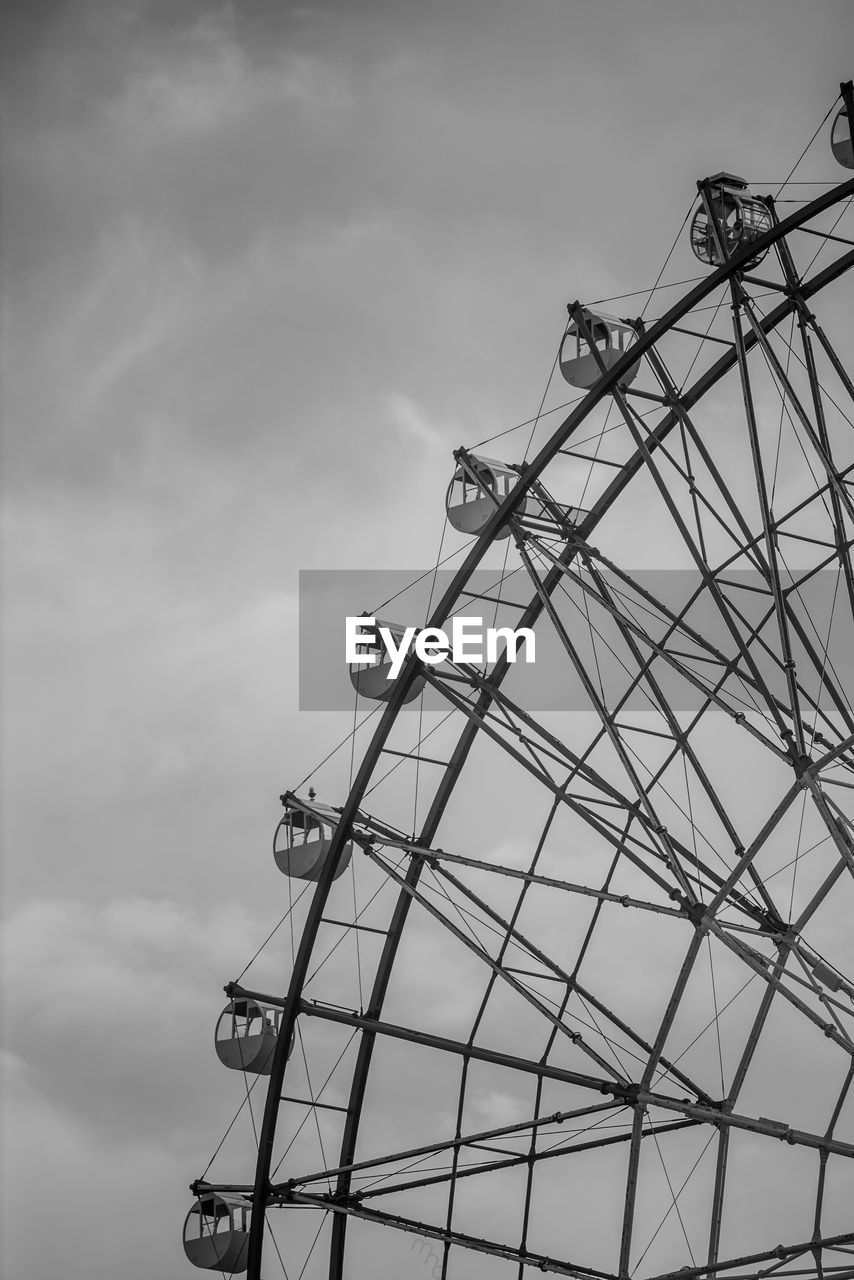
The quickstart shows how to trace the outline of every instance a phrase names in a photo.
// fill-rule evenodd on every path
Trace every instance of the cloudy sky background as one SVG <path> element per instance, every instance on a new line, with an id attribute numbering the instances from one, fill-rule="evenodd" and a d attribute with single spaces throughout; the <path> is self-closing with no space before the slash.
<path id="1" fill-rule="evenodd" d="M 678 227 L 697 178 L 725 167 L 768 185 L 784 177 L 850 71 L 854 13 L 847 2 L 669 3 L 323 1 L 5 3 L 4 8 L 3 265 L 3 905 L 5 920 L 5 1264 L 10 1274 L 88 1280 L 186 1275 L 177 1239 L 189 1181 L 201 1168 L 234 1108 L 233 1082 L 209 1060 L 220 985 L 240 970 L 280 913 L 268 842 L 277 800 L 346 730 L 346 716 L 297 713 L 296 594 L 299 568 L 426 566 L 435 554 L 451 451 L 535 412 L 569 297 L 600 297 L 650 285 Z"/>

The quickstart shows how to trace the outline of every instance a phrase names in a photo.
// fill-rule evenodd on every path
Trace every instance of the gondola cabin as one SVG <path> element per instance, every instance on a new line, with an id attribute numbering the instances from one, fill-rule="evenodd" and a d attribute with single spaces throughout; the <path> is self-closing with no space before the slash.
<path id="1" fill-rule="evenodd" d="M 601 312 L 595 312 L 585 307 L 582 311 L 584 326 L 572 319 L 563 338 L 559 355 L 561 374 L 570 385 L 588 390 L 624 356 L 635 336 L 635 330 L 623 321 Z M 639 367 L 639 360 L 625 374 L 622 382 L 627 385 L 634 381 Z M 585 326 L 589 332 L 596 354 L 584 330 Z"/>
<path id="2" fill-rule="evenodd" d="M 690 229 L 691 247 L 696 257 L 707 265 L 720 266 L 736 253 L 751 245 L 771 229 L 771 213 L 764 201 L 752 195 L 745 180 L 729 173 L 720 173 L 701 184 L 702 201 L 695 213 Z M 753 267 L 763 259 L 767 250 L 762 250 L 746 265 Z"/>
<path id="3" fill-rule="evenodd" d="M 218 1058 L 228 1068 L 258 1075 L 270 1075 L 272 1067 L 273 1054 L 278 1038 L 283 1009 L 245 998 L 231 1000 L 219 1017 L 215 1033 L 215 1045 Z M 288 1056 L 294 1047 L 292 1038 Z"/>
<path id="4" fill-rule="evenodd" d="M 274 837 L 274 859 L 279 870 L 289 877 L 316 882 L 325 867 L 339 818 L 337 811 L 316 801 L 304 802 L 288 794 L 282 799 L 286 811 L 278 825 Z M 340 850 L 333 879 L 337 879 L 349 864 L 352 854 L 352 843 L 346 842 Z"/>
<path id="5" fill-rule="evenodd" d="M 854 169 L 854 146 L 847 108 L 843 107 L 836 116 L 831 131 L 831 149 L 836 160 L 843 166 L 850 169 Z"/>
<path id="6" fill-rule="evenodd" d="M 365 638 L 360 643 L 361 661 L 350 665 L 351 682 L 359 695 L 372 700 L 388 701 L 395 689 L 395 680 L 390 678 L 392 660 L 378 629 L 383 626 L 390 634 L 396 647 L 401 644 L 406 629 L 398 624 L 376 619 L 374 628 L 365 628 Z M 405 703 L 412 702 L 422 693 L 426 682 L 423 676 L 416 676 L 411 683 L 404 698 Z"/>
<path id="7" fill-rule="evenodd" d="M 239 1195 L 207 1192 L 200 1195 L 188 1214 L 184 1226 L 184 1248 L 187 1258 L 197 1267 L 219 1272 L 226 1275 L 246 1272 L 248 1262 L 249 1223 L 251 1206 L 249 1199 Z"/>
<path id="8" fill-rule="evenodd" d="M 446 512 L 451 526 L 464 534 L 478 535 L 495 511 L 519 479 L 519 470 L 499 461 L 472 454 L 458 466 L 449 485 L 446 497 Z M 497 532 L 496 538 L 508 537 L 509 528 L 505 527 Z M 523 499 L 515 514 L 522 515 L 527 501 Z"/>

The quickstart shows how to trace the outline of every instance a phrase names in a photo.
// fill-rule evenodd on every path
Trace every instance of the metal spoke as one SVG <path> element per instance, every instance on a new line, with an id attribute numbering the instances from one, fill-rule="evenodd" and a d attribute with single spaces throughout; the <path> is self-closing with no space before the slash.
<path id="1" fill-rule="evenodd" d="M 529 707 L 533 695 L 502 655 L 491 669 L 406 659 L 357 768 L 353 726 L 350 794 L 334 811 L 320 875 L 301 906 L 288 980 L 275 997 L 230 983 L 227 994 L 274 1008 L 278 1027 L 253 1179 L 244 1185 L 197 1182 L 194 1189 L 251 1197 L 247 1280 L 260 1280 L 267 1213 L 278 1207 L 323 1214 L 302 1269 L 318 1265 L 322 1224 L 329 1215 L 328 1280 L 342 1280 L 351 1271 L 348 1220 L 417 1235 L 450 1280 L 459 1250 L 500 1258 L 520 1280 L 535 1269 L 585 1280 L 627 1280 L 648 1256 L 669 1266 L 668 1247 L 692 1264 L 651 1278 L 853 1274 L 854 1234 L 826 1236 L 829 1171 L 854 1155 L 841 1123 L 854 1083 L 853 981 L 841 971 L 825 926 L 838 889 L 854 872 L 854 826 L 845 806 L 854 781 L 854 720 L 838 638 L 854 615 L 854 471 L 835 377 L 854 400 L 854 384 L 813 310 L 813 300 L 854 267 L 854 253 L 831 219 L 854 195 L 851 179 L 771 223 L 758 248 L 776 251 L 761 270 L 756 246 L 731 249 L 717 226 L 720 261 L 655 323 L 620 321 L 630 345 L 605 361 L 593 333 L 595 310 L 572 303 L 568 312 L 601 373 L 528 463 L 496 464 L 495 486 L 475 453 L 459 448 L 454 461 L 487 509 L 484 525 L 429 612 L 429 626 L 442 626 L 475 599 L 522 628 L 542 626 L 583 691 L 588 719 L 568 723 Z M 739 1155 L 738 1132 L 783 1155 L 789 1147 L 815 1153 L 808 1203 L 814 1234 L 807 1243 L 769 1248 L 724 1259 L 726 1196 Z M 581 1178 L 595 1151 L 622 1154 L 611 1209 L 622 1217 L 610 1255 L 555 1257 L 543 1247 L 537 1209 L 548 1182 L 570 1169 Z M 780 1119 L 756 1115 L 748 1083 L 779 1012 L 810 1029 L 827 1062 L 840 1065 L 826 1112 L 813 1128 L 794 1100 Z M 423 1064 L 438 1054 L 453 1078 L 441 1127 L 395 1131 L 385 1150 L 360 1141 L 376 1047 L 385 1044 Z M 424 936 L 462 950 L 481 979 L 459 1035 L 435 1035 L 391 986 Z M 615 538 L 625 493 L 639 491 L 697 576 L 676 606 L 665 603 L 638 578 Z M 632 973 L 610 974 L 601 954 L 619 929 L 669 957 L 655 978 L 663 1005 L 631 999 Z M 487 1195 L 516 1178 L 519 1217 L 508 1229 L 513 1245 L 472 1231 L 467 1186 Z M 465 784 L 496 760 L 495 805 L 507 807 L 509 852 L 497 819 L 476 844 L 467 836 Z M 420 716 L 415 747 L 399 719 L 413 682 L 422 678 L 443 706 L 444 742 L 425 756 Z M 741 387 L 737 435 L 716 435 L 703 411 L 727 376 Z M 731 741 L 770 798 L 759 810 L 732 798 L 726 752 Z M 370 885 L 351 921 L 332 887 L 340 853 L 356 846 L 346 888 Z M 498 536 L 519 560 L 483 592 L 473 578 Z M 558 948 L 537 925 L 540 896 L 559 899 L 570 925 Z M 478 1113 L 484 1079 L 513 1079 L 515 1111 Z M 797 230 L 821 235 L 824 269 L 799 271 L 790 245 Z M 282 1106 L 306 1109 L 300 1145 L 273 1152 Z M 708 1148 L 716 1154 L 700 1218 L 684 1189 Z M 781 399 L 776 457 L 768 448 L 761 410 L 765 384 Z M 296 1028 L 307 1083 L 285 1089 L 288 1049 Z M 828 615 L 813 616 L 810 600 L 825 580 L 838 584 Z M 359 941 L 358 974 L 347 975 L 338 946 L 348 936 Z M 335 1055 L 341 1099 L 314 1087 Z M 506 1038 L 506 1009 L 524 1013 L 525 1036 Z M 690 687 L 695 703 L 683 714 L 667 680 Z M 527 586 L 527 599 L 502 599 L 508 574 Z M 695 1263 L 697 1225 L 708 1234 L 708 1258 Z M 398 783 L 415 762 L 417 800 Z M 731 341 L 719 310 L 729 297 L 734 310 Z M 801 470 L 797 487 L 786 487 L 791 454 Z M 383 1013 L 390 1000 L 405 1011 L 393 1022 Z M 505 775 L 525 783 L 505 792 Z"/>

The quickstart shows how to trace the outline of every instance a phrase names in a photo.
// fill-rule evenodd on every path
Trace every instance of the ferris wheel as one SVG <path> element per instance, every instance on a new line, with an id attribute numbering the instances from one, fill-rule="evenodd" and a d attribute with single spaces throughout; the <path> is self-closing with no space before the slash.
<path id="1" fill-rule="evenodd" d="M 479 607 L 499 626 L 536 635 L 538 664 L 514 663 L 509 645 L 494 661 L 408 658 L 392 680 L 375 613 L 362 660 L 350 670 L 357 707 L 348 795 L 286 790 L 273 853 L 287 893 L 283 957 L 230 983 L 215 1039 L 218 1058 L 243 1078 L 241 1145 L 222 1148 L 230 1176 L 197 1178 L 183 1236 L 189 1261 L 213 1272 L 342 1280 L 429 1275 L 451 1280 L 554 1274 L 588 1280 L 854 1276 L 854 391 L 850 363 L 853 179 L 759 196 L 744 179 L 722 172 L 702 181 L 681 230 L 705 272 L 675 296 L 663 275 L 649 295 L 659 318 L 631 318 L 594 304 L 570 303 L 552 372 L 579 393 L 550 432 L 545 409 L 519 462 L 511 434 L 456 452 L 444 509 L 458 564 L 433 586 L 426 626 L 436 630 Z M 832 156 L 854 170 L 854 100 L 850 81 L 829 113 Z M 383 624 L 399 640 L 407 618 Z"/>

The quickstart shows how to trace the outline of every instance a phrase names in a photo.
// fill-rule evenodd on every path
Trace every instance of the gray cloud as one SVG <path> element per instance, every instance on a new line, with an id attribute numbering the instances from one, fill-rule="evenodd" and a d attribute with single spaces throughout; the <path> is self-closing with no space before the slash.
<path id="1" fill-rule="evenodd" d="M 763 180 L 784 177 L 849 68 L 851 6 L 653 4 L 471 3 L 70 3 L 4 6 L 3 253 L 4 584 L 3 811 L 7 932 L 8 1268 L 21 1274 L 80 1278 L 186 1274 L 177 1236 L 189 1179 L 200 1172 L 242 1098 L 242 1084 L 216 1064 L 210 1042 L 221 993 L 287 908 L 287 888 L 269 856 L 279 790 L 294 784 L 350 730 L 351 714 L 297 714 L 296 575 L 299 568 L 405 567 L 435 554 L 452 446 L 499 432 L 535 412 L 570 298 L 617 294 L 652 283 L 702 175 L 725 166 Z M 439 1027 L 462 1024 L 484 982 L 474 964 L 419 921 L 395 979 L 391 1009 Z M 448 1064 L 389 1049 L 375 1077 L 388 1091 L 366 1140 L 381 1144 L 402 1109 L 416 1141 L 453 1111 L 456 1076 Z M 496 770 L 475 760 L 452 824 L 471 849 L 525 848 L 536 791 L 515 778 L 516 806 L 496 812 Z M 482 1071 L 471 1099 L 473 1125 L 524 1115 L 532 1099 L 502 1073 Z M 424 1275 L 406 1240 L 369 1243 L 373 1276 Z M 772 1173 L 777 1146 L 745 1139 L 735 1198 Z M 354 955 L 348 943 L 317 979 L 359 1001 Z M 779 1099 L 808 1053 L 781 1017 L 767 1051 L 792 1060 Z M 408 823 L 412 797 L 398 772 L 377 793 L 377 810 Z M 250 1164 L 253 1135 L 245 1113 L 220 1161 L 223 1174 Z M 310 1063 L 321 1076 L 343 1039 L 314 1025 L 305 1034 Z M 558 1207 L 582 1214 L 558 1180 L 541 1201 L 540 1239 L 547 1243 Z M 288 939 L 280 937 L 256 979 L 280 990 L 290 966 Z M 339 803 L 350 775 L 346 748 L 322 773 L 324 796 Z M 536 919 L 556 951 L 564 920 L 547 901 Z M 318 1162 L 316 1133 L 304 1129 L 294 1153 L 300 1169 Z M 635 564 L 660 556 L 666 535 L 649 525 Z M 764 801 L 736 795 L 746 826 L 762 820 Z M 645 976 L 635 988 L 651 1015 L 661 990 Z M 495 1005 L 495 1034 L 511 1036 L 510 1003 Z M 471 1195 L 484 1230 L 497 1230 L 495 1209 Z M 695 274 L 695 262 L 680 242 L 673 277 Z M 300 1219 L 291 1236 L 302 1259 L 312 1234 Z M 833 917 L 822 924 L 829 948 L 845 940 Z M 619 999 L 619 958 L 601 973 Z M 410 1070 L 419 1077 L 419 1107 L 407 1109 Z M 605 1160 L 590 1176 L 605 1185 L 618 1160 Z M 846 1186 L 832 1187 L 832 1213 L 844 1213 Z M 697 1150 L 684 1146 L 676 1158 L 686 1173 Z M 626 505 L 626 529 L 632 532 L 641 500 Z M 731 430 L 725 401 L 711 425 Z M 823 158 L 807 176 L 836 176 Z M 663 1255 L 681 1236 L 670 1222 Z M 374 883 L 360 865 L 359 893 Z M 52 1230 L 44 1231 L 47 1182 Z"/>

